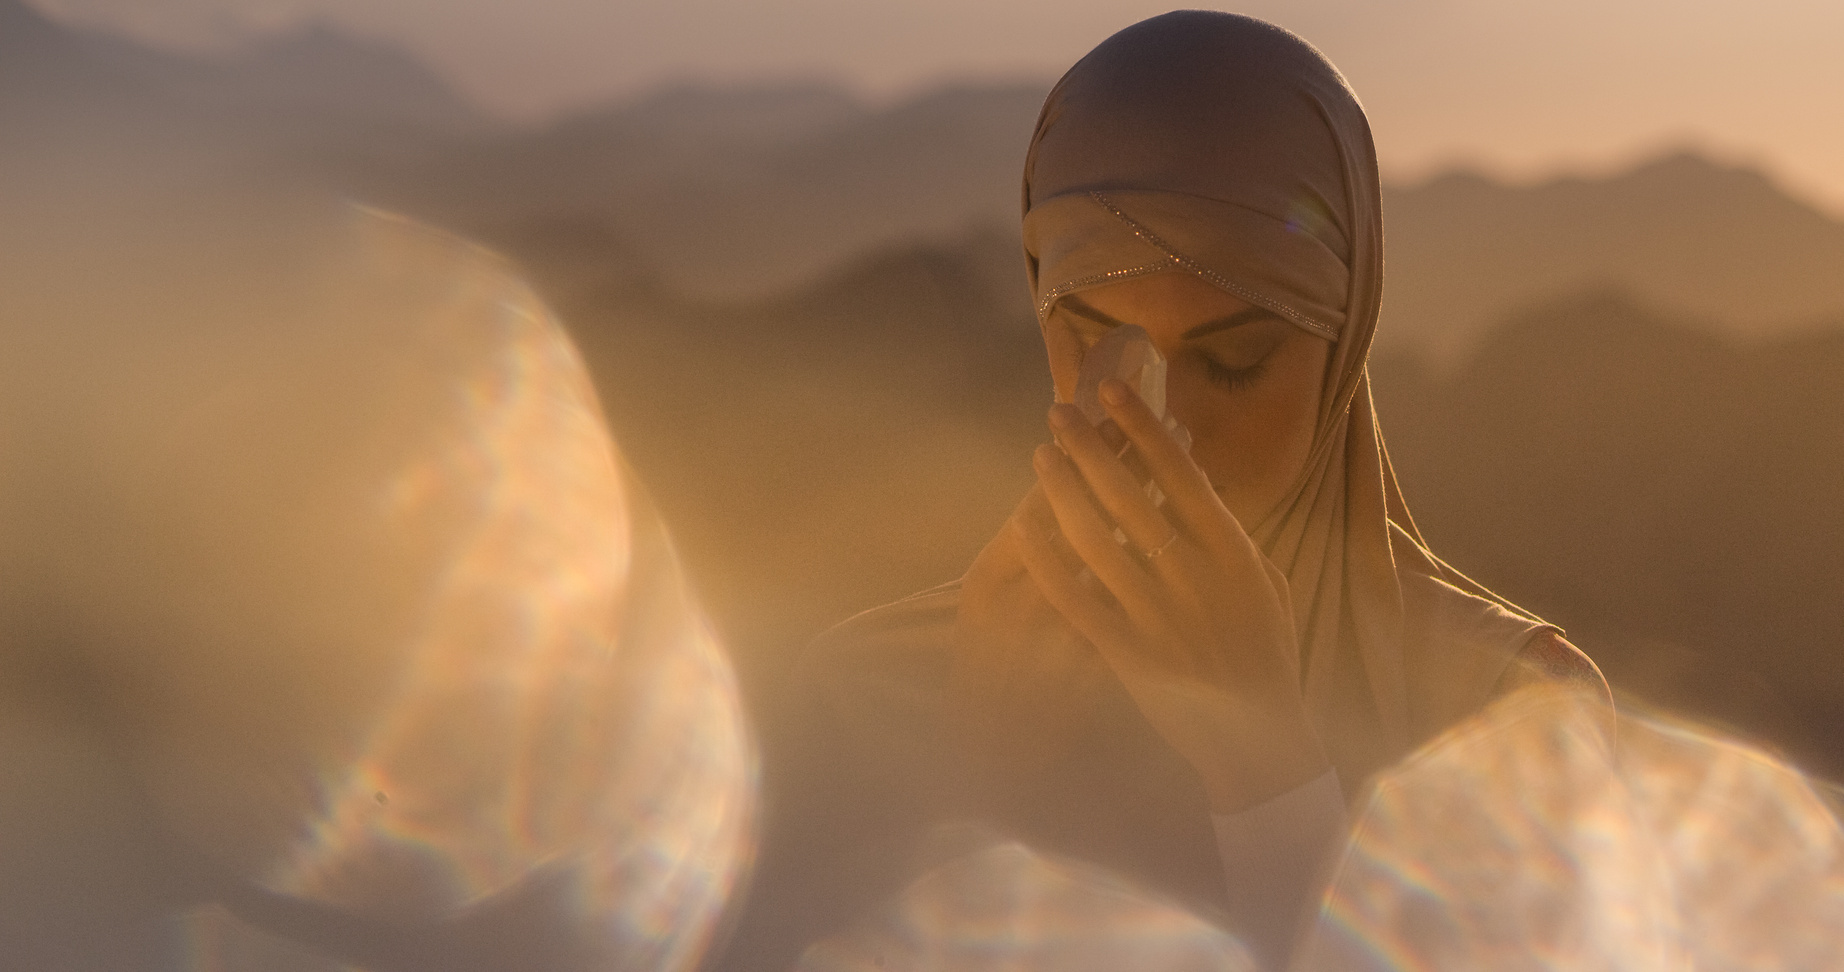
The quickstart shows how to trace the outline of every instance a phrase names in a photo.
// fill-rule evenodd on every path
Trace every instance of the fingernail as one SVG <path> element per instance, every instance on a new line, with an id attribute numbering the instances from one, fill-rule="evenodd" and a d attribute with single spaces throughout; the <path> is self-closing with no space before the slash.
<path id="1" fill-rule="evenodd" d="M 1130 390 L 1125 383 L 1117 379 L 1108 379 L 1102 383 L 1099 389 L 1099 394 L 1108 404 L 1121 405 L 1125 404 L 1129 401 Z"/>

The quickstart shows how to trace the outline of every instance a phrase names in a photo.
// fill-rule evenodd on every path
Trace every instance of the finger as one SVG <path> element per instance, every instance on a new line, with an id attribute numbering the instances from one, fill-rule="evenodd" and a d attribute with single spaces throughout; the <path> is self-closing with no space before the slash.
<path id="1" fill-rule="evenodd" d="M 1111 419 L 1105 419 L 1094 427 L 1115 455 L 1125 461 L 1131 453 L 1131 444 L 1116 422 Z"/>
<path id="2" fill-rule="evenodd" d="M 1128 469 L 1138 483 L 1143 487 L 1151 483 L 1152 479 L 1144 461 L 1133 448 L 1131 442 L 1113 419 L 1109 418 L 1095 426 L 1110 450 Z"/>
<path id="3" fill-rule="evenodd" d="M 1091 674 L 1093 690 L 1101 690 L 1110 678 L 1131 688 L 1133 680 L 1143 675 L 1143 660 L 1136 656 L 1136 642 L 1131 624 L 1123 609 L 1081 582 L 1079 561 L 1070 554 L 1058 553 L 1054 545 L 1026 536 L 1020 544 L 1027 572 L 1045 599 L 1095 651 L 1102 666 Z"/>
<path id="4" fill-rule="evenodd" d="M 1016 514 L 1020 524 L 1025 528 L 1021 536 L 1035 535 L 1051 542 L 1062 541 L 1063 535 L 1041 476 L 1027 498 L 1027 502 L 1021 505 Z"/>
<path id="5" fill-rule="evenodd" d="M 1103 433 L 1104 439 L 1143 489 L 1154 481 L 1145 462 L 1113 419 L 1107 419 L 1099 428 Z"/>
<path id="6" fill-rule="evenodd" d="M 1110 449 L 1128 470 L 1143 491 L 1154 482 L 1146 464 L 1118 424 L 1113 419 L 1109 418 L 1095 426 Z M 1162 493 L 1155 507 L 1164 501 Z"/>
<path id="7" fill-rule="evenodd" d="M 1021 530 L 1019 547 L 1026 570 L 1047 602 L 1084 638 L 1096 646 L 1117 644 L 1125 627 L 1125 620 L 1117 606 L 1103 593 L 1082 582 L 1080 561 L 1040 535 Z"/>
<path id="8" fill-rule="evenodd" d="M 1211 537 L 1221 533 L 1223 523 L 1235 523 L 1202 470 L 1185 450 L 1173 439 L 1159 419 L 1136 393 L 1123 382 L 1111 379 L 1101 384 L 1100 397 L 1109 414 L 1119 425 L 1168 499 L 1172 514 L 1185 529 L 1200 537 Z M 1237 531 L 1246 539 L 1246 534 L 1237 523 Z"/>
<path id="9" fill-rule="evenodd" d="M 1139 560 L 1116 542 L 1114 528 L 1097 509 L 1079 472 L 1069 458 L 1056 448 L 1047 445 L 1038 447 L 1034 460 L 1047 497 L 1065 541 L 1111 593 L 1135 615 L 1151 607 L 1151 579 Z"/>
<path id="10" fill-rule="evenodd" d="M 1033 496 L 1033 502 L 1028 510 L 1022 511 L 1019 525 L 1026 528 L 1029 533 L 1042 539 L 1058 550 L 1069 555 L 1076 567 L 1079 582 L 1086 586 L 1091 586 L 1103 596 L 1112 597 L 1111 593 L 1100 582 L 1090 567 L 1082 561 L 1070 546 L 1040 479 Z M 1021 559 L 1017 569 L 1024 579 L 1029 580 Z"/>
<path id="11" fill-rule="evenodd" d="M 1029 542 L 1043 545 L 1069 565 L 1075 575 L 1077 583 L 1094 596 L 1110 600 L 1113 596 L 1070 544 L 1049 498 L 1049 492 L 1040 477 L 1033 504 L 1013 522 L 1014 549 L 1018 552 L 1020 573 L 1029 581 L 1029 575 L 1023 560 L 1024 548 Z M 1054 451 L 1049 445 L 1038 448 Z M 1037 586 L 1031 582 L 1034 591 Z"/>
<path id="12" fill-rule="evenodd" d="M 1120 527 L 1138 551 L 1145 552 L 1162 548 L 1174 535 L 1174 525 L 1153 503 L 1140 480 L 1118 455 L 1120 449 L 1109 446 L 1102 433 L 1089 423 L 1078 408 L 1068 405 L 1055 405 L 1050 411 L 1050 421 L 1058 441 L 1103 509 Z"/>

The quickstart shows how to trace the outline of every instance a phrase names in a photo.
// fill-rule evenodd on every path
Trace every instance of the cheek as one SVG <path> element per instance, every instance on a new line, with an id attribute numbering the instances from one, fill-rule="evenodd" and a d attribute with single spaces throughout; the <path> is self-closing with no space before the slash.
<path id="1" fill-rule="evenodd" d="M 1192 454 L 1236 517 L 1251 528 L 1282 496 L 1293 483 L 1310 454 L 1322 380 L 1315 371 L 1310 376 L 1271 372 L 1252 386 L 1229 391 L 1201 376 L 1175 370 L 1168 392 L 1172 410 L 1193 434 Z"/>
<path id="2" fill-rule="evenodd" d="M 1194 394 L 1182 392 L 1173 395 L 1172 409 L 1193 434 L 1193 455 L 1220 491 L 1238 490 L 1274 478 L 1283 472 L 1292 451 L 1291 423 L 1284 411 L 1270 407 L 1275 403 L 1260 401 L 1252 394 L 1227 394 L 1207 387 Z"/>

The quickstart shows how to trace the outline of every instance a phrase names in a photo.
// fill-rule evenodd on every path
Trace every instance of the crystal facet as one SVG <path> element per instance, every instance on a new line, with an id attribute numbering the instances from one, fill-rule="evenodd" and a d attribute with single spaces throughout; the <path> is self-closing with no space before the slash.
<path id="1" fill-rule="evenodd" d="M 1111 329 L 1084 354 L 1078 378 L 1075 402 L 1092 423 L 1099 425 L 1110 418 L 1098 399 L 1099 385 L 1108 378 L 1118 378 L 1135 390 L 1157 416 L 1165 419 L 1166 361 L 1153 345 L 1147 332 L 1136 324 L 1122 324 Z"/>

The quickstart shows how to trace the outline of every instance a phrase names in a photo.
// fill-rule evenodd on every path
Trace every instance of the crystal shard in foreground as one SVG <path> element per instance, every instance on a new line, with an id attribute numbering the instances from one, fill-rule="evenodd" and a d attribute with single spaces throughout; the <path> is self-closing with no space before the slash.
<path id="1" fill-rule="evenodd" d="M 728 662 L 684 588 L 670 542 L 612 442 L 583 365 L 565 332 L 503 260 L 464 241 L 404 219 L 304 198 L 237 197 L 229 190 L 192 199 L 153 194 L 96 205 L 95 223 L 58 222 L 48 205 L 29 255 L 0 279 L 0 430 L 15 460 L 0 481 L 9 524 L 0 540 L 8 644 L 45 646 L 48 658 L 86 671 L 81 691 L 43 697 L 48 716 L 110 727 L 76 752 L 106 783 L 84 793 L 123 793 L 123 833 L 138 844 L 68 879 L 76 902 L 102 900 L 83 887 L 132 889 L 134 900 L 69 925 L 105 929 L 217 899 L 230 908 L 197 913 L 173 968 L 692 968 L 751 849 L 755 762 Z M 48 856 L 75 861 L 96 838 L 70 825 L 39 842 Z M 82 822 L 40 790 L 34 819 Z M 85 934 L 45 926 L 47 950 L 83 946 Z M 196 859 L 196 884 L 172 880 L 179 859 Z"/>

